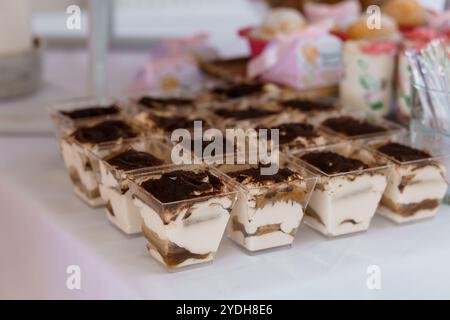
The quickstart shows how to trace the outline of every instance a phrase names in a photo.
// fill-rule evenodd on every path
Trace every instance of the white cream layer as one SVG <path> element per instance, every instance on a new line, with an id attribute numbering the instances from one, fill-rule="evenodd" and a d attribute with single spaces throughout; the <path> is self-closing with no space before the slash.
<path id="1" fill-rule="evenodd" d="M 107 204 L 109 202 L 115 216 L 112 216 L 106 209 L 109 221 L 111 222 L 124 232 L 128 234 L 133 234 L 140 233 L 143 221 L 138 209 L 134 203 L 131 192 L 129 190 L 122 194 L 121 189 L 121 185 L 109 169 L 105 166 L 104 162 L 99 162 L 100 176 L 99 188 L 101 196 Z M 126 179 L 125 176 L 120 178 Z"/>
<path id="2" fill-rule="evenodd" d="M 290 233 L 297 229 L 301 222 L 304 214 L 303 209 L 301 204 L 293 201 L 278 201 L 272 204 L 269 200 L 263 208 L 256 208 L 256 204 L 254 198 L 248 197 L 245 193 L 241 192 L 235 205 L 231 213 L 232 217 L 236 217 L 238 221 L 244 228 L 246 233 L 253 236 L 245 237 L 241 231 L 233 230 L 233 222 L 230 223 L 228 232 L 231 238 L 242 245 L 250 251 L 256 251 L 280 246 L 292 243 L 293 237 Z M 258 228 L 279 223 L 281 231 L 277 231 L 262 235 L 256 236 L 251 235 L 256 233 Z"/>
<path id="3" fill-rule="evenodd" d="M 98 182 L 97 177 L 94 171 L 85 169 L 85 164 L 88 160 L 85 150 L 75 145 L 70 143 L 63 139 L 61 142 L 61 151 L 64 162 L 68 170 L 75 170 L 80 180 L 80 182 L 88 192 L 95 191 L 98 187 Z"/>
<path id="4" fill-rule="evenodd" d="M 317 188 L 314 190 L 308 205 L 320 218 L 321 224 L 315 217 L 305 216 L 305 223 L 311 227 L 328 236 L 337 236 L 367 230 L 380 200 L 387 183 L 387 179 L 384 175 L 378 174 L 364 174 L 357 177 L 352 181 L 344 176 L 333 177 L 329 179 L 328 183 L 324 184 L 325 190 L 321 190 Z"/>
<path id="5" fill-rule="evenodd" d="M 116 189 L 111 188 L 100 185 L 100 191 L 102 198 L 106 200 L 110 205 L 113 211 L 114 215 L 113 217 L 106 208 L 107 216 L 110 222 L 117 226 L 118 228 L 127 234 L 134 234 L 142 232 L 141 227 L 143 221 L 139 213 L 139 210 L 136 206 L 133 201 L 131 192 L 128 190 L 123 194 Z"/>
<path id="6" fill-rule="evenodd" d="M 202 202 L 196 203 L 191 208 L 183 208 L 177 216 L 176 220 L 165 225 L 157 212 L 139 199 L 134 199 L 134 203 L 138 208 L 146 227 L 157 234 L 160 239 L 164 241 L 169 241 L 184 249 L 196 254 L 204 254 L 216 252 L 221 240 L 230 216 L 229 211 L 231 208 L 232 200 L 224 196 L 219 196 Z M 187 213 L 190 213 L 189 218 L 183 219 Z"/>
<path id="7" fill-rule="evenodd" d="M 405 165 L 401 166 L 396 166 L 390 175 L 388 183 L 385 191 L 384 196 L 390 199 L 395 203 L 401 205 L 403 204 L 418 203 L 428 199 L 442 199 L 444 196 L 447 189 L 447 183 L 444 177 L 445 177 L 446 168 L 442 165 L 429 165 L 416 170 L 414 170 L 414 166 L 410 165 Z M 409 177 L 413 177 L 407 181 L 408 184 L 402 190 L 398 189 L 403 179 Z"/>
<path id="8" fill-rule="evenodd" d="M 248 250 L 253 252 L 267 249 L 279 247 L 292 244 L 294 238 L 292 235 L 279 231 L 277 231 L 257 236 L 244 237 L 243 233 L 239 231 L 235 231 L 231 230 L 229 236 L 236 242 L 240 244 Z"/>

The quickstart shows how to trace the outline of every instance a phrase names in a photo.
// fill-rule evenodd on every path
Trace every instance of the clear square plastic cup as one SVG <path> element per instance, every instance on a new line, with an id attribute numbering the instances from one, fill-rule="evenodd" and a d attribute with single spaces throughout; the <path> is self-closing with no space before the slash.
<path id="1" fill-rule="evenodd" d="M 291 170 L 294 174 L 282 181 L 277 180 L 278 171 L 271 175 L 256 177 L 250 181 L 241 181 L 235 180 L 239 190 L 238 200 L 231 213 L 231 220 L 228 227 L 228 234 L 231 239 L 251 253 L 261 252 L 267 250 L 291 245 L 304 215 L 304 211 L 315 185 L 317 178 L 308 170 L 287 160 L 282 154 L 277 168 Z M 258 165 L 244 164 L 223 164 L 217 168 L 232 177 L 246 170 L 262 170 Z M 258 183 L 259 178 L 263 180 Z"/>
<path id="2" fill-rule="evenodd" d="M 387 184 L 390 167 L 388 161 L 359 145 L 348 142 L 338 144 L 305 151 L 293 155 L 294 159 L 312 171 L 318 174 L 319 178 L 308 205 L 306 209 L 304 221 L 306 225 L 328 237 L 333 237 L 352 234 L 368 230 L 371 222 Z M 358 160 L 364 163 L 367 167 L 366 169 L 352 170 L 346 170 L 333 174 L 328 174 L 313 164 L 302 159 L 303 156 L 317 152 L 330 152 L 344 157 Z"/>
<path id="3" fill-rule="evenodd" d="M 135 234 L 141 232 L 142 220 L 138 209 L 135 205 L 128 184 L 128 177 L 135 172 L 140 172 L 141 169 L 171 164 L 171 148 L 161 140 L 151 139 L 145 136 L 145 138 L 125 143 L 118 148 L 113 143 L 111 146 L 105 145 L 93 152 L 99 167 L 99 190 L 101 197 L 106 204 L 106 213 L 108 220 L 126 234 Z M 109 163 L 108 161 L 120 155 L 132 151 L 147 153 L 156 158 L 161 163 L 150 166 L 139 165 L 139 170 L 137 167 L 136 158 L 129 158 L 125 160 L 129 168 L 122 168 Z M 110 146 L 116 150 L 105 157 L 98 156 L 104 153 L 104 149 L 108 149 Z"/>
<path id="4" fill-rule="evenodd" d="M 75 130 L 67 130 L 59 136 L 60 149 L 64 163 L 74 186 L 75 192 L 84 202 L 93 207 L 101 207 L 107 203 L 100 197 L 99 183 L 98 158 L 94 157 L 94 153 L 101 157 L 105 157 L 121 148 L 124 143 L 129 143 L 141 139 L 145 134 L 126 118 L 115 118 L 114 121 L 119 120 L 124 122 L 133 129 L 137 137 L 127 138 L 119 138 L 111 141 L 95 143 L 91 142 L 81 142 L 74 137 L 72 133 L 81 128 L 94 126 L 111 119 L 91 121 L 88 126 L 87 124 L 77 126 Z"/>
<path id="5" fill-rule="evenodd" d="M 124 116 L 126 112 L 123 104 L 116 99 L 110 98 L 103 98 L 99 99 L 91 98 L 77 98 L 63 101 L 54 105 L 49 106 L 48 111 L 56 129 L 58 136 L 71 132 L 79 126 L 87 125 L 90 123 L 103 120 L 120 118 Z"/>
<path id="6" fill-rule="evenodd" d="M 224 103 L 219 107 L 211 108 L 211 117 L 214 126 L 224 131 L 231 128 L 250 129 L 258 127 L 266 126 L 283 121 L 289 121 L 289 114 L 285 112 L 275 103 L 269 103 L 244 101 L 239 103 L 231 102 Z"/>
<path id="7" fill-rule="evenodd" d="M 342 109 L 336 98 L 331 97 L 292 97 L 288 99 L 281 99 L 276 102 L 283 110 L 289 114 L 289 119 L 293 122 L 299 122 L 307 121 L 312 124 L 317 125 L 321 123 L 325 118 L 333 116 L 338 116 Z"/>
<path id="8" fill-rule="evenodd" d="M 231 179 L 216 169 L 205 165 L 173 165 L 152 169 L 145 169 L 135 173 L 130 177 L 129 186 L 134 198 L 135 203 L 143 219 L 142 230 L 148 244 L 147 247 L 151 256 L 161 263 L 169 270 L 178 270 L 182 268 L 212 261 L 217 251 L 222 238 L 237 196 L 236 186 Z M 197 173 L 206 173 L 221 181 L 224 187 L 220 192 L 209 195 L 193 195 L 191 199 L 168 202 L 162 202 L 141 185 L 146 182 L 160 179 L 164 173 L 172 173 L 179 170 Z"/>
<path id="9" fill-rule="evenodd" d="M 320 125 L 322 129 L 337 137 L 347 140 L 363 142 L 374 138 L 393 135 L 394 134 L 402 133 L 408 131 L 405 127 L 374 114 L 358 111 L 342 111 L 338 115 L 334 115 L 330 117 L 324 118 Z M 376 126 L 385 129 L 377 132 L 367 133 L 357 133 L 356 129 L 352 134 L 348 134 L 342 131 L 338 130 L 334 130 L 326 125 L 324 122 L 331 118 L 339 118 L 342 117 L 349 117 L 356 120 L 367 122 L 368 124 Z"/>
<path id="10" fill-rule="evenodd" d="M 387 187 L 383 195 L 380 205 L 378 209 L 378 213 L 396 223 L 404 223 L 417 221 L 435 216 L 448 188 L 448 180 L 447 176 L 448 164 L 450 157 L 450 142 L 448 138 L 436 134 L 416 133 L 406 133 L 372 141 L 369 145 L 371 150 L 392 163 L 392 168 Z M 386 154 L 379 150 L 379 148 L 389 143 L 396 143 L 425 152 L 429 155 L 417 160 L 402 161 L 395 156 Z"/>

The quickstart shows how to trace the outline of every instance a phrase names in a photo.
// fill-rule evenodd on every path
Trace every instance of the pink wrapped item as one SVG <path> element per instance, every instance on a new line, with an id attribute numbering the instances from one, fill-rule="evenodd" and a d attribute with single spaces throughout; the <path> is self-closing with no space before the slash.
<path id="1" fill-rule="evenodd" d="M 320 23 L 322 24 L 311 25 L 304 30 L 296 34 L 289 37 L 278 38 L 270 41 L 261 53 L 250 61 L 247 67 L 247 73 L 250 78 L 260 77 L 262 80 L 277 83 L 299 89 L 307 89 L 325 87 L 335 85 L 338 83 L 341 72 L 341 63 L 342 41 L 328 32 L 331 26 L 329 23 Z"/>

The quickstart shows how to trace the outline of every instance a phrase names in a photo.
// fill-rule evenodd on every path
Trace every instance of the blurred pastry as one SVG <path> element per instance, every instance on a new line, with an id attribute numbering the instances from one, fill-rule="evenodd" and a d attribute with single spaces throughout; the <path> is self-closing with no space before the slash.
<path id="1" fill-rule="evenodd" d="M 263 20 L 260 26 L 252 30 L 252 36 L 257 38 L 264 39 L 271 39 L 280 36 L 294 34 L 299 31 L 303 29 L 306 25 L 306 21 L 302 14 L 298 11 L 294 9 L 288 8 L 277 8 L 269 11 L 269 12 Z"/>
<path id="2" fill-rule="evenodd" d="M 398 34 L 398 27 L 397 23 L 394 19 L 389 16 L 382 14 L 380 20 L 381 24 L 381 28 L 369 28 L 370 24 L 368 23 L 368 19 L 372 19 L 370 15 L 365 14 L 360 17 L 357 21 L 348 28 L 347 33 L 347 37 L 352 40 L 371 39 L 383 39 L 390 38 Z"/>
<path id="3" fill-rule="evenodd" d="M 420 4 L 417 0 L 391 0 L 384 3 L 382 7 L 382 12 L 387 15 L 391 16 L 397 23 L 401 27 L 412 27 L 419 26 L 423 25 L 427 23 L 427 13 L 425 9 Z"/>

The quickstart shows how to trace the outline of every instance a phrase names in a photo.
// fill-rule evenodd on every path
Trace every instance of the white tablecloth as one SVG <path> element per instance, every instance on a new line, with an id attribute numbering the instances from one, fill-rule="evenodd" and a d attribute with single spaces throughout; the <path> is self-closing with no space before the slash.
<path id="1" fill-rule="evenodd" d="M 102 209 L 90 209 L 75 197 L 60 158 L 55 141 L 51 136 L 0 136 L 0 298 L 160 298 L 189 299 L 234 298 L 240 299 L 317 298 L 450 298 L 450 231 L 450 208 L 443 206 L 435 219 L 415 224 L 397 226 L 376 216 L 368 233 L 330 240 L 325 238 L 304 226 L 301 227 L 292 248 L 254 256 L 247 255 L 225 238 L 214 263 L 207 266 L 177 273 L 168 273 L 147 254 L 143 236 L 125 236 L 108 222 Z M 82 88 L 73 81 L 68 84 L 63 73 L 55 64 L 46 76 L 47 82 L 44 92 L 25 99 L 0 104 L 0 119 L 6 119 L 4 115 L 15 116 L 35 114 L 37 118 L 16 124 L 25 128 L 40 121 L 37 129 L 45 130 L 51 126 L 46 116 L 41 114 L 41 97 L 51 98 L 50 88 L 61 88 L 53 91 L 65 96 L 82 92 Z M 81 269 L 81 290 L 69 290 L 66 286 L 68 265 L 78 265 Z M 369 290 L 366 284 L 368 277 L 367 268 L 374 265 L 381 269 L 381 290 Z M 80 67 L 75 56 L 69 69 L 74 70 Z M 53 61 L 65 61 L 63 55 L 54 54 Z M 114 81 L 121 79 L 116 69 Z M 72 79 L 81 78 L 78 72 Z M 118 59 L 127 60 L 119 55 Z"/>

